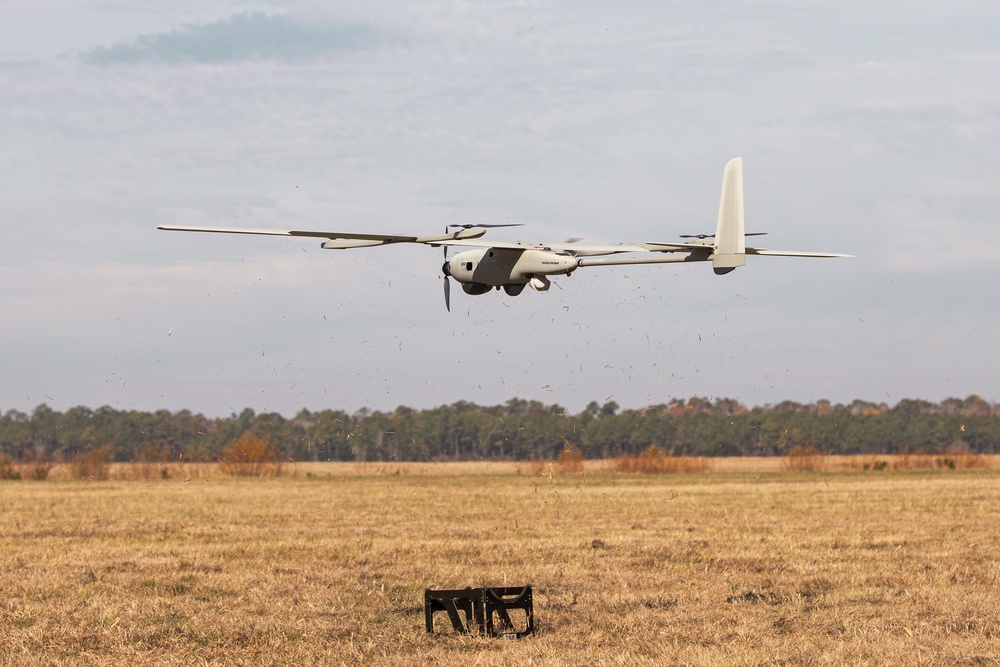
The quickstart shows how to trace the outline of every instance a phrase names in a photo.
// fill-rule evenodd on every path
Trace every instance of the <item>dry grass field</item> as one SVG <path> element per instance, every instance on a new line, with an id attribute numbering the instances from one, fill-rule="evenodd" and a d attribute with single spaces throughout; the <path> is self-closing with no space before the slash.
<path id="1" fill-rule="evenodd" d="M 790 472 L 768 460 L 746 460 L 694 474 L 623 475 L 589 463 L 580 475 L 525 474 L 512 464 L 363 465 L 317 464 L 289 466 L 289 477 L 236 480 L 174 468 L 169 479 L 106 481 L 0 482 L 0 665 L 72 664 L 255 665 L 531 665 L 1000 664 L 1000 472 L 994 468 L 849 471 L 831 465 L 823 472 Z M 424 632 L 423 589 L 530 583 L 534 585 L 537 635 L 516 641 Z"/>

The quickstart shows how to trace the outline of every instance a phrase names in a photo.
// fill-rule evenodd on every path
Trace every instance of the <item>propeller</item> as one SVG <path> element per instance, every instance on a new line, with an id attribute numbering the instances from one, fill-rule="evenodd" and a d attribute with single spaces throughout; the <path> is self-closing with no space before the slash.
<path id="1" fill-rule="evenodd" d="M 450 270 L 449 264 L 446 260 L 442 267 L 444 296 L 445 299 L 446 309 L 450 312 Z"/>
<path id="2" fill-rule="evenodd" d="M 506 223 L 504 224 L 451 224 L 447 225 L 446 229 L 457 228 L 467 229 L 476 228 L 497 228 L 510 227 L 523 226 L 523 223 Z"/>
<path id="3" fill-rule="evenodd" d="M 701 240 L 709 238 L 714 238 L 716 234 L 683 234 L 678 237 L 681 238 L 695 238 Z M 745 233 L 744 236 L 759 236 L 766 235 L 766 232 L 761 232 L 757 233 Z"/>
<path id="4" fill-rule="evenodd" d="M 448 258 L 448 245 L 443 245 L 444 263 L 442 266 L 444 297 L 447 311 L 450 312 L 450 282 L 449 278 L 450 274 L 450 268 Z M 446 234 L 449 228 L 446 225 Z"/>
<path id="5" fill-rule="evenodd" d="M 445 297 L 446 310 L 450 313 L 450 281 L 447 274 L 443 276 L 444 299 Z"/>

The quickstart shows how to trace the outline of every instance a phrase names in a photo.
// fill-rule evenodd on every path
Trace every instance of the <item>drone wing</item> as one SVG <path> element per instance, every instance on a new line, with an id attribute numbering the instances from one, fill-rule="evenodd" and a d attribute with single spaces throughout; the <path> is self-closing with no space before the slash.
<path id="1" fill-rule="evenodd" d="M 195 227 L 162 225 L 156 228 L 160 230 L 176 231 L 282 236 L 291 237 L 312 237 L 329 239 L 321 245 L 326 249 L 340 249 L 377 246 L 399 243 L 410 243 L 436 245 L 440 242 L 458 239 L 478 238 L 486 233 L 484 228 L 463 228 L 455 232 L 432 236 L 424 236 L 324 231 L 300 230 L 286 230 L 212 227 Z"/>

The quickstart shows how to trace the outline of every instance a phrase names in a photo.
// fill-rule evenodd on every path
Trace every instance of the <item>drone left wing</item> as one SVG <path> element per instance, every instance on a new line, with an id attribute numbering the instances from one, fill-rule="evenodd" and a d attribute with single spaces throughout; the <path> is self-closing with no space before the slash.
<path id="1" fill-rule="evenodd" d="M 341 249 L 376 246 L 400 243 L 410 243 L 436 245 L 442 242 L 460 239 L 473 239 L 484 235 L 486 231 L 481 228 L 464 228 L 441 235 L 423 236 L 323 231 L 234 228 L 194 227 L 162 225 L 157 227 L 158 230 L 240 234 L 324 238 L 329 239 L 321 245 L 325 249 Z"/>

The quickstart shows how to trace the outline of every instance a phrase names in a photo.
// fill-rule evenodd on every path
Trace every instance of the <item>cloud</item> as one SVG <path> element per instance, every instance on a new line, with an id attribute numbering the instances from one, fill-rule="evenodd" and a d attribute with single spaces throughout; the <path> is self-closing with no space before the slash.
<path id="1" fill-rule="evenodd" d="M 79 59 L 96 65 L 156 62 L 172 64 L 193 62 L 200 63 L 220 63 L 256 60 L 300 61 L 318 58 L 334 53 L 372 47 L 380 42 L 380 34 L 369 26 L 357 23 L 343 23 L 303 20 L 289 15 L 270 15 L 259 12 L 245 12 L 221 21 L 202 25 L 189 24 L 165 34 L 142 35 L 130 43 L 97 48 L 82 52 Z"/>

